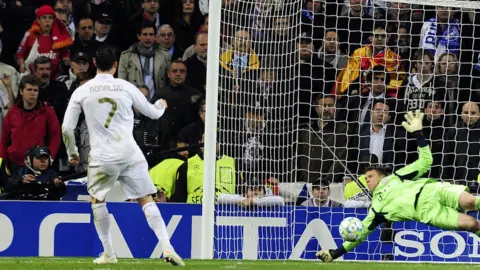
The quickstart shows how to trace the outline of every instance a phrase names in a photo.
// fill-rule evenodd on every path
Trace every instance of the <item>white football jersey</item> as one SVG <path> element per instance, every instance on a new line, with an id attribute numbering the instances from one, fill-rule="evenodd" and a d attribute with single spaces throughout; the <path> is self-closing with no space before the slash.
<path id="1" fill-rule="evenodd" d="M 112 75 L 104 74 L 98 74 L 95 78 L 89 81 L 74 91 L 69 102 L 65 115 L 63 125 L 64 129 L 70 129 L 72 130 L 76 128 L 79 116 L 83 110 L 90 136 L 90 158 L 95 161 L 106 162 L 118 162 L 122 163 L 136 161 L 145 159 L 133 136 L 134 115 L 132 106 L 136 108 L 144 115 L 153 119 L 159 119 L 163 114 L 165 109 L 158 109 L 147 101 L 146 97 L 132 84 L 122 79 L 116 79 Z"/>

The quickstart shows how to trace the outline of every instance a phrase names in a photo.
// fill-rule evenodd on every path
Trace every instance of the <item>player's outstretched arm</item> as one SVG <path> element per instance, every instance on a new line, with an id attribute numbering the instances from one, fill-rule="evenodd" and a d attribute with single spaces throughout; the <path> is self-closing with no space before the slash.
<path id="1" fill-rule="evenodd" d="M 366 218 L 362 221 L 363 225 L 363 231 L 361 237 L 356 241 L 352 242 L 346 241 L 338 248 L 334 250 L 323 250 L 319 251 L 316 255 L 318 259 L 322 260 L 324 262 L 331 262 L 336 259 L 342 256 L 356 247 L 366 240 L 366 239 L 376 228 L 384 220 L 381 215 L 375 213 L 372 206 L 369 211 L 369 212 Z"/>
<path id="2" fill-rule="evenodd" d="M 129 89 L 133 99 L 133 106 L 143 114 L 143 115 L 152 119 L 159 119 L 164 113 L 167 107 L 166 102 L 162 99 L 160 99 L 153 104 L 149 103 L 145 96 L 134 86 L 130 85 Z"/>
<path id="3" fill-rule="evenodd" d="M 394 173 L 403 180 L 415 180 L 420 177 L 425 173 L 430 170 L 431 166 L 433 162 L 433 157 L 429 147 L 428 143 L 423 136 L 422 130 L 423 128 L 423 120 L 424 114 L 418 110 L 414 113 L 409 111 L 405 116 L 406 121 L 402 122 L 402 125 L 408 132 L 413 134 L 416 138 L 419 149 L 418 147 L 419 156 L 417 161 L 398 170 Z"/>

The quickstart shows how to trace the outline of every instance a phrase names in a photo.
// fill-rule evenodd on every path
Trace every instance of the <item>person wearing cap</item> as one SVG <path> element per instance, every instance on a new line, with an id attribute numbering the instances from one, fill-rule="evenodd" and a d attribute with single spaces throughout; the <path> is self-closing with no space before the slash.
<path id="1" fill-rule="evenodd" d="M 340 203 L 333 200 L 329 197 L 329 182 L 324 179 L 320 180 L 319 178 L 315 183 L 312 184 L 312 198 L 303 202 L 301 205 L 304 206 L 330 207 L 342 207 L 344 206 Z"/>
<path id="2" fill-rule="evenodd" d="M 117 41 L 116 41 L 115 37 L 112 33 L 112 31 L 113 21 L 111 17 L 112 16 L 107 13 L 101 13 L 94 17 L 93 17 L 95 21 L 94 23 L 94 27 L 95 39 L 97 41 L 101 44 L 103 44 L 111 46 L 115 46 Z"/>
<path id="3" fill-rule="evenodd" d="M 27 150 L 24 157 L 26 166 L 20 168 L 17 174 L 12 177 L 7 184 L 5 191 L 10 193 L 11 199 L 38 200 L 59 200 L 66 192 L 65 184 L 61 181 L 57 172 L 51 168 L 52 164 L 52 158 L 49 149 L 44 146 L 37 146 Z"/>
<path id="4" fill-rule="evenodd" d="M 94 56 L 101 45 L 99 41 L 96 40 L 94 33 L 94 22 L 91 18 L 87 16 L 83 16 L 78 19 L 76 23 L 76 37 L 74 43 L 70 48 L 71 53 L 72 55 L 77 53 L 82 52 L 86 53 L 91 56 Z"/>
<path id="5" fill-rule="evenodd" d="M 235 204 L 244 207 L 265 207 L 284 206 L 285 202 L 284 198 L 279 196 L 274 195 L 271 189 L 267 188 L 262 182 L 257 175 L 253 175 L 247 174 L 249 179 L 247 179 L 242 193 L 240 194 L 222 193 L 218 195 L 218 204 Z"/>
<path id="6" fill-rule="evenodd" d="M 52 76 L 55 80 L 59 75 L 59 65 L 62 60 L 67 67 L 70 63 L 70 54 L 68 47 L 72 45 L 73 41 L 67 29 L 59 20 L 55 18 L 55 12 L 52 7 L 45 5 L 36 10 L 36 19 L 29 30 L 25 34 L 23 39 L 18 49 L 17 60 L 20 67 L 20 72 L 23 73 L 31 71 L 30 66 L 37 57 L 41 56 L 45 56 L 51 59 L 52 62 L 51 71 Z"/>
<path id="7" fill-rule="evenodd" d="M 69 70 L 69 74 L 60 76 L 57 81 L 64 83 L 68 89 L 71 94 L 80 84 L 80 82 L 78 79 L 79 74 L 89 72 L 87 73 L 91 73 L 92 62 L 92 58 L 87 53 L 79 52 L 74 54 L 73 53 L 71 67 Z"/>

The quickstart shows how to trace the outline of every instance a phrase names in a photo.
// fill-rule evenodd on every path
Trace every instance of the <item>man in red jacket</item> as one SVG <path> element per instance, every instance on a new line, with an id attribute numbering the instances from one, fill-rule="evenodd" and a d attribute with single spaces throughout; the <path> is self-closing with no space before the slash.
<path id="1" fill-rule="evenodd" d="M 19 95 L 17 104 L 10 109 L 5 117 L 2 127 L 1 141 L 0 146 L 0 156 L 3 160 L 7 160 L 12 176 L 17 173 L 21 166 L 25 166 L 24 159 L 24 155 L 29 148 L 41 145 L 45 145 L 49 148 L 52 158 L 55 158 L 60 145 L 60 128 L 58 120 L 53 108 L 42 104 L 38 99 L 40 82 L 32 75 L 27 75 L 21 78 L 19 86 Z"/>

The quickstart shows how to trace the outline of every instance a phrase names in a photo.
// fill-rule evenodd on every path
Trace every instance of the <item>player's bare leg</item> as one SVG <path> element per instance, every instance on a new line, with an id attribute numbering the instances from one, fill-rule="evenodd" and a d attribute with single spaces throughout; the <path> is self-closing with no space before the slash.
<path id="1" fill-rule="evenodd" d="M 463 192 L 460 194 L 459 203 L 459 207 L 464 210 L 476 211 L 480 210 L 480 197 L 477 197 L 467 192 Z"/>
<path id="2" fill-rule="evenodd" d="M 479 236 L 480 236 L 480 221 L 466 214 L 460 212 L 459 217 L 458 226 L 460 230 L 467 231 L 474 233 Z"/>
<path id="3" fill-rule="evenodd" d="M 138 201 L 142 207 L 143 210 L 148 223 L 150 227 L 154 232 L 158 239 L 161 245 L 166 261 L 174 265 L 183 267 L 185 264 L 182 259 L 175 251 L 170 242 L 168 234 L 165 223 L 156 204 L 154 202 L 152 196 L 145 196 L 145 197 L 138 199 Z"/>
<path id="4" fill-rule="evenodd" d="M 108 210 L 104 201 L 99 201 L 92 197 L 91 201 L 92 203 L 92 209 L 94 217 L 94 222 L 97 233 L 102 244 L 104 249 L 104 252 L 100 254 L 98 258 L 94 260 L 94 264 L 114 264 L 118 262 L 113 247 L 112 243 L 111 230 L 111 223 Z"/>

